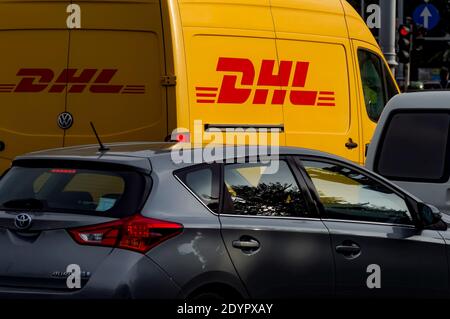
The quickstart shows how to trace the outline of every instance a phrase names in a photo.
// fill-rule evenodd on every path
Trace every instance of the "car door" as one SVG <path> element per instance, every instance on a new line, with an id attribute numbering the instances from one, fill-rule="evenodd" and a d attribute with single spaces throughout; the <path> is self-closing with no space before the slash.
<path id="1" fill-rule="evenodd" d="M 223 238 L 230 256 L 238 273 L 252 298 L 291 298 L 304 296 L 331 295 L 333 291 L 333 258 L 329 243 L 329 233 L 322 221 L 318 217 L 316 212 L 310 205 L 310 198 L 297 170 L 293 169 L 287 157 L 278 160 L 223 164 L 222 193 L 222 207 L 220 217 Z"/>
<path id="2" fill-rule="evenodd" d="M 437 296 L 445 296 L 448 292 L 448 275 L 445 242 L 437 230 L 420 229 L 414 226 L 414 218 L 409 199 L 389 184 L 380 181 L 366 171 L 340 162 L 309 158 L 303 158 L 302 162 L 320 207 L 322 218 L 331 235 L 331 241 L 336 267 L 336 292 L 338 296 L 395 296 L 399 297 L 416 296 L 426 297 Z"/>

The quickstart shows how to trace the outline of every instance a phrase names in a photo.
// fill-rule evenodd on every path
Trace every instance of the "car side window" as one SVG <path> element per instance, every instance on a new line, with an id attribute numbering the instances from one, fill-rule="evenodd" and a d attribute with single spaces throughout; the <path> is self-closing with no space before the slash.
<path id="1" fill-rule="evenodd" d="M 306 201 L 288 164 L 284 159 L 277 161 L 272 161 L 266 164 L 258 163 L 228 164 L 224 166 L 224 199 L 223 213 L 227 214 L 261 216 L 294 217 L 308 217 L 311 215 L 308 210 Z"/>
<path id="2" fill-rule="evenodd" d="M 373 121 L 377 122 L 388 100 L 398 93 L 395 85 L 392 79 L 389 75 L 387 68 L 380 57 L 370 51 L 359 49 L 358 52 L 358 57 L 360 72 L 365 104 L 368 116 Z"/>
<path id="3" fill-rule="evenodd" d="M 176 174 L 191 191 L 210 209 L 218 214 L 219 208 L 219 197 L 218 178 L 216 170 L 214 167 L 208 165 L 195 168 L 187 171 L 183 171 L 176 173 Z"/>
<path id="4" fill-rule="evenodd" d="M 350 168 L 332 163 L 304 160 L 303 165 L 314 185 L 324 209 L 324 218 L 331 219 L 375 222 L 399 224 L 412 224 L 413 222 L 411 215 L 405 200 L 393 191 L 372 178 Z"/>

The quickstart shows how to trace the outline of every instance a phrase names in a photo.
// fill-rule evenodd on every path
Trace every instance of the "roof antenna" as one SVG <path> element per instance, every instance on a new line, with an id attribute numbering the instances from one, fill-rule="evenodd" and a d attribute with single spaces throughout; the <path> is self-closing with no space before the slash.
<path id="1" fill-rule="evenodd" d="M 109 150 L 109 148 L 104 146 L 100 139 L 100 138 L 97 132 L 93 123 L 94 122 L 90 122 L 91 127 L 94 133 L 100 147 L 99 147 L 98 151 L 101 152 L 105 152 Z"/>

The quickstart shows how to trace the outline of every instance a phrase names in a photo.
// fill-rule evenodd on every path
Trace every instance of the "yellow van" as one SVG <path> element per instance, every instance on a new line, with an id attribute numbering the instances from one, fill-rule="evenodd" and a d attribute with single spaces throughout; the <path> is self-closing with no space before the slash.
<path id="1" fill-rule="evenodd" d="M 34 150 L 96 142 L 89 123 L 93 121 L 104 142 L 138 140 L 163 141 L 175 128 L 182 127 L 192 131 L 194 120 L 201 120 L 203 130 L 222 129 L 237 127 L 275 128 L 280 130 L 280 145 L 307 147 L 330 152 L 360 163 L 364 162 L 365 146 L 370 140 L 380 113 L 386 102 L 398 89 L 376 42 L 361 18 L 345 0 L 45 0 L 0 0 L 0 171 L 4 170 L 16 155 Z"/>

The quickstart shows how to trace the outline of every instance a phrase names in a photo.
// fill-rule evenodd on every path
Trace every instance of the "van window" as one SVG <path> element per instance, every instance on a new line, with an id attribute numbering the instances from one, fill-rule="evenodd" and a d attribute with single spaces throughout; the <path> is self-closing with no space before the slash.
<path id="1" fill-rule="evenodd" d="M 398 93 L 395 84 L 390 76 L 387 68 L 382 59 L 377 55 L 369 51 L 360 49 L 358 52 L 358 58 L 359 62 L 361 79 L 365 103 L 368 116 L 371 120 L 377 122 L 386 104 L 392 97 Z"/>
<path id="2" fill-rule="evenodd" d="M 402 112 L 393 115 L 390 120 L 386 123 L 384 136 L 380 142 L 375 170 L 380 174 L 395 180 L 423 180 L 438 181 L 443 179 L 447 179 L 446 175 L 448 158 L 448 140 L 450 120 L 450 114 L 442 112 L 422 112 L 409 113 Z"/>
<path id="3" fill-rule="evenodd" d="M 385 77 L 387 89 L 387 98 L 386 103 L 393 97 L 399 93 L 397 88 L 396 84 L 392 78 L 389 74 L 389 71 L 386 65 L 386 64 L 383 63 L 383 66 Z"/>

